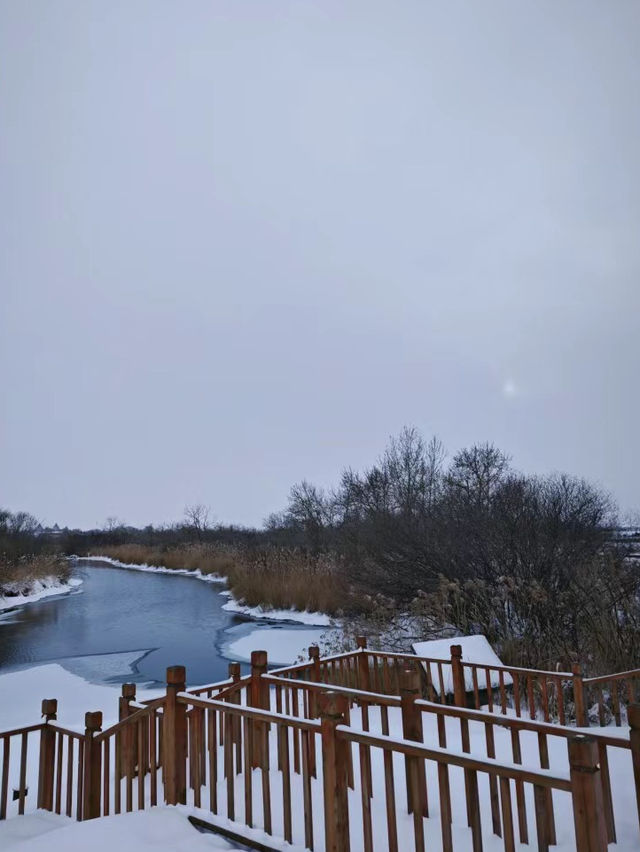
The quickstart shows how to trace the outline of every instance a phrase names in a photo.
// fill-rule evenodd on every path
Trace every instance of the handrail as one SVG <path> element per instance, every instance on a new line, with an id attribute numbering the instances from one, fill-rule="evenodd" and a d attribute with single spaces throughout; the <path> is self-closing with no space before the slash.
<path id="1" fill-rule="evenodd" d="M 316 732 L 320 731 L 320 722 L 284 714 L 279 714 L 251 707 L 220 702 L 213 699 L 202 699 L 181 691 L 177 696 L 179 703 L 188 704 L 205 709 L 212 708 L 233 715 L 248 717 L 257 721 L 279 724 L 286 724 L 304 730 Z"/>
<path id="2" fill-rule="evenodd" d="M 640 669 L 631 670 L 607 675 L 603 675 L 589 678 L 583 678 L 583 683 L 584 685 L 604 682 L 612 680 L 627 679 L 636 677 L 640 677 Z"/>
<path id="3" fill-rule="evenodd" d="M 45 723 L 43 722 L 31 726 L 5 731 L 0 731 L 0 738 L 10 737 L 21 734 L 28 733 L 35 731 L 40 730 L 45 727 Z"/>
<path id="4" fill-rule="evenodd" d="M 116 733 L 120 731 L 128 725 L 133 724 L 150 715 L 157 708 L 151 707 L 145 707 L 119 721 L 110 727 L 99 733 L 94 737 L 94 741 L 101 742 Z"/>
<path id="5" fill-rule="evenodd" d="M 367 649 L 358 648 L 357 650 L 333 655 L 320 658 L 319 662 L 321 664 L 347 658 L 354 658 L 367 651 Z M 298 670 L 304 668 L 312 668 L 314 665 L 314 661 L 306 661 L 306 662 L 294 665 L 271 670 L 271 674 L 278 674 Z"/>
<path id="6" fill-rule="evenodd" d="M 556 774 L 544 769 L 528 770 L 517 764 L 500 762 L 493 758 L 478 759 L 456 750 L 432 746 L 428 747 L 409 740 L 355 731 L 345 725 L 338 725 L 335 730 L 341 738 L 365 745 L 401 752 L 409 756 L 433 760 L 438 762 L 506 777 L 554 789 L 570 792 L 572 788 L 569 773 Z"/>
<path id="7" fill-rule="evenodd" d="M 61 734 L 69 736 L 80 740 L 84 739 L 84 734 L 80 732 L 69 729 L 57 724 L 57 723 L 52 721 L 44 724 L 45 726 L 50 729 L 54 730 Z"/>
<path id="8" fill-rule="evenodd" d="M 361 701 L 398 707 L 401 707 L 401 698 L 397 696 L 387 695 L 321 682 L 296 680 L 296 679 L 281 678 L 268 674 L 262 676 L 263 680 L 278 686 L 293 688 L 309 689 L 319 691 L 324 691 L 328 690 L 349 696 Z"/>
<path id="9" fill-rule="evenodd" d="M 462 665 L 482 669 L 487 669 L 495 671 L 516 672 L 521 674 L 542 675 L 546 675 L 550 677 L 560 677 L 564 679 L 575 677 L 572 672 L 538 670 L 520 667 L 478 663 L 467 661 L 463 657 L 461 660 Z M 414 654 L 408 654 L 396 652 L 375 651 L 365 648 L 363 651 L 371 656 L 390 657 L 436 664 L 451 665 L 451 658 L 442 659 L 438 658 L 431 658 Z M 452 640 L 452 644 L 455 644 L 455 640 Z"/>
<path id="10" fill-rule="evenodd" d="M 251 675 L 247 675 L 234 682 L 225 689 L 215 695 L 216 700 L 222 700 L 239 691 L 249 684 L 252 680 Z M 190 696 L 194 693 L 189 692 Z"/>

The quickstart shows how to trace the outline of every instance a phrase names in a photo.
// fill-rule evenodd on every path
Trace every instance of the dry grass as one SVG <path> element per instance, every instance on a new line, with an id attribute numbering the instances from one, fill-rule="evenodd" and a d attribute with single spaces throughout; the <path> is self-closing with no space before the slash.
<path id="1" fill-rule="evenodd" d="M 195 545 L 161 549 L 132 544 L 102 548 L 96 555 L 108 556 L 124 563 L 160 566 L 173 570 L 180 569 L 199 570 L 204 574 L 217 574 L 227 577 L 229 586 L 235 597 L 250 606 L 260 605 L 275 608 L 317 611 L 333 614 L 345 608 L 349 591 L 335 560 L 327 556 L 311 557 L 292 549 L 268 548 L 258 551 L 234 549 L 218 545 Z"/>
<path id="2" fill-rule="evenodd" d="M 29 594 L 32 584 L 36 581 L 51 577 L 56 577 L 61 580 L 67 580 L 70 572 L 66 560 L 58 556 L 50 554 L 41 554 L 39 555 L 24 556 L 16 560 L 10 560 L 0 557 L 0 594 L 11 596 L 19 594 Z"/>
<path id="3" fill-rule="evenodd" d="M 295 550 L 276 548 L 268 548 L 258 552 L 245 552 L 239 555 L 228 575 L 229 585 L 235 596 L 250 606 L 267 604 L 274 608 L 293 608 L 299 610 L 317 611 L 334 614 L 346 607 L 348 589 L 337 562 L 329 556 L 312 557 Z"/>
<path id="4" fill-rule="evenodd" d="M 235 560 L 233 551 L 220 546 L 202 545 L 193 545 L 163 549 L 134 544 L 126 544 L 109 547 L 101 547 L 99 553 L 91 554 L 97 556 L 106 556 L 124 563 L 133 564 L 144 564 L 162 567 L 172 570 L 199 570 L 204 574 L 217 574 L 221 576 L 227 576 Z"/>

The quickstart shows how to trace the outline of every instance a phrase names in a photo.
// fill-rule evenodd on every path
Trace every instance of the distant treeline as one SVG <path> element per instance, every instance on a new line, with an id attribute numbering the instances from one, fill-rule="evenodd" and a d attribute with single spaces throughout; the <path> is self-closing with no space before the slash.
<path id="1" fill-rule="evenodd" d="M 69 554 L 104 553 L 129 558 L 162 560 L 174 568 L 182 562 L 209 572 L 222 564 L 235 593 L 249 602 L 359 613 L 388 620 L 408 613 L 424 635 L 431 628 L 485 633 L 510 662 L 540 666 L 568 665 L 572 659 L 592 659 L 594 668 L 607 670 L 637 663 L 640 650 L 640 577 L 623 538 L 614 542 L 611 531 L 617 527 L 616 507 L 608 494 L 581 478 L 564 474 L 544 476 L 526 475 L 514 470 L 507 455 L 491 444 L 478 444 L 448 457 L 439 439 L 425 440 L 415 429 L 405 428 L 388 446 L 376 464 L 363 471 L 345 470 L 335 488 L 326 491 L 304 480 L 292 488 L 286 509 L 269 517 L 261 530 L 210 524 L 208 509 L 200 505 L 186 507 L 184 520 L 170 526 L 137 529 L 110 519 L 102 530 L 65 532 L 57 538 L 57 547 Z"/>

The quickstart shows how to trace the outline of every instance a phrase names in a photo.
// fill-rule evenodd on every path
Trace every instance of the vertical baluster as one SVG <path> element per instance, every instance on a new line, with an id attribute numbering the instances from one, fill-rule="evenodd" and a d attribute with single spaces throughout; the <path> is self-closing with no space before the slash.
<path id="1" fill-rule="evenodd" d="M 290 760 L 289 755 L 289 737 L 287 725 L 278 725 L 279 741 L 279 752 L 282 776 L 284 837 L 287 842 L 292 843 L 292 821 L 291 798 Z"/>
<path id="2" fill-rule="evenodd" d="M 103 816 L 108 816 L 110 812 L 110 746 L 111 738 L 106 738 L 103 742 Z"/>
<path id="3" fill-rule="evenodd" d="M 503 840 L 505 852 L 515 852 L 515 844 L 513 818 L 510 783 L 510 779 L 506 777 L 501 776 L 499 780 L 502 815 L 503 831 Z"/>
<path id="4" fill-rule="evenodd" d="M 72 800 L 73 771 L 74 741 L 73 737 L 68 737 L 67 756 L 66 787 L 66 816 L 70 818 L 72 815 Z"/>
<path id="5" fill-rule="evenodd" d="M 252 779 L 252 770 L 251 751 L 248 746 L 251 736 L 251 726 L 249 718 L 245 717 L 242 721 L 243 726 L 244 748 L 244 760 L 243 764 L 244 778 L 244 809 L 245 823 L 249 828 L 253 827 Z"/>
<path id="6" fill-rule="evenodd" d="M 211 708 L 207 710 L 208 724 L 208 743 L 209 765 L 209 806 L 212 813 L 217 814 L 217 751 L 218 747 L 217 732 L 217 711 Z M 250 722 L 246 718 L 245 737 L 245 761 L 249 754 L 247 734 L 246 732 Z"/>
<path id="7" fill-rule="evenodd" d="M 157 741 L 157 713 L 154 709 L 151 713 L 149 723 L 149 743 L 150 765 L 150 805 L 153 806 L 157 805 Z"/>
<path id="8" fill-rule="evenodd" d="M 518 814 L 518 823 L 520 842 L 524 844 L 528 844 L 528 831 L 526 811 L 526 805 L 524 789 L 524 784 L 522 780 L 515 780 L 517 810 Z M 522 764 L 519 730 L 511 728 L 512 755 L 514 764 Z"/>
<path id="9" fill-rule="evenodd" d="M 303 731 L 301 735 L 302 763 L 303 804 L 304 814 L 305 847 L 313 851 L 313 820 L 311 790 L 310 756 L 313 750 L 315 756 L 315 736 L 313 732 Z"/>
<path id="10" fill-rule="evenodd" d="M 27 761 L 28 739 L 28 733 L 24 732 L 21 736 L 21 756 L 20 763 L 19 786 L 18 813 L 24 815 L 26 788 L 26 773 Z"/>
<path id="11" fill-rule="evenodd" d="M 62 784 L 63 756 L 63 736 L 58 731 L 57 736 L 56 761 L 56 783 L 55 806 L 55 814 L 61 814 Z"/>
<path id="12" fill-rule="evenodd" d="M 10 758 L 10 736 L 5 736 L 2 738 L 3 746 L 2 782 L 0 789 L 0 820 L 6 819 L 7 811 L 8 787 L 9 760 Z"/>

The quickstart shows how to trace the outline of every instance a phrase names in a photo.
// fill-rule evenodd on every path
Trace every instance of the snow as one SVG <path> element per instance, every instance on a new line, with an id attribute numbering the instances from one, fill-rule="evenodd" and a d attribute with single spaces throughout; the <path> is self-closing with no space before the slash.
<path id="1" fill-rule="evenodd" d="M 0 700 L 0 731 L 39 723 L 41 719 L 41 703 L 43 698 L 58 698 L 58 720 L 63 726 L 76 730 L 84 730 L 84 714 L 88 711 L 103 710 L 103 728 L 118 721 L 118 699 L 120 688 L 90 683 L 55 663 L 51 663 L 17 671 L 0 674 L 0 693 L 4 698 L 11 695 L 11 700 Z M 138 697 L 142 699 L 153 698 L 162 693 L 157 690 L 138 690 Z"/>
<path id="2" fill-rule="evenodd" d="M 186 809 L 173 807 L 155 807 L 147 810 L 78 823 L 68 818 L 54 815 L 42 811 L 0 823 L 0 845 L 5 852 L 85 852 L 112 852 L 116 849 L 120 852 L 214 852 L 220 850 L 238 850 L 238 846 L 218 836 L 200 832 L 188 822 Z"/>
<path id="3" fill-rule="evenodd" d="M 176 575 L 190 576 L 205 582 L 212 583 L 226 583 L 226 578 L 220 575 L 214 574 L 204 574 L 198 569 L 194 570 L 184 569 L 172 569 L 161 566 L 155 566 L 144 563 L 125 563 L 120 561 L 106 556 L 96 555 L 97 556 L 82 557 L 74 556 L 73 559 L 77 562 L 104 562 L 116 567 L 130 570 L 134 570 L 153 573 L 160 573 Z"/>
<path id="4" fill-rule="evenodd" d="M 246 636 L 236 639 L 229 644 L 225 651 L 225 656 L 242 661 L 250 660 L 252 650 L 258 649 L 267 651 L 268 662 L 283 665 L 294 663 L 301 654 L 307 660 L 309 645 L 318 644 L 324 633 L 322 629 L 309 630 L 278 628 L 268 629 L 256 629 Z"/>
<path id="5" fill-rule="evenodd" d="M 325 626 L 330 626 L 334 623 L 332 617 L 325 613 L 317 612 L 300 611 L 293 609 L 273 609 L 261 606 L 251 607 L 237 601 L 231 596 L 231 600 L 222 607 L 226 611 L 234 612 L 250 616 L 254 618 L 263 618 L 276 621 L 292 621 L 308 625 Z"/>
<path id="6" fill-rule="evenodd" d="M 462 645 L 462 661 L 479 664 L 487 667 L 498 666 L 502 668 L 503 664 L 484 635 L 479 634 L 467 636 L 418 642 L 412 645 L 415 654 L 420 657 L 424 657 L 431 660 L 450 660 L 451 656 L 451 645 Z M 452 694 L 454 690 L 451 664 L 442 664 L 445 694 Z M 439 696 L 440 692 L 440 685 L 438 667 L 435 663 L 424 663 L 425 670 L 428 664 L 434 690 Z M 464 667 L 465 687 L 467 691 L 473 690 L 473 680 L 472 669 Z M 485 672 L 481 669 L 476 669 L 477 675 L 478 689 L 483 690 L 487 688 Z M 498 688 L 500 683 L 498 671 L 492 670 L 489 681 L 492 688 Z M 512 678 L 506 671 L 503 676 L 504 685 L 512 685 Z"/>
<path id="7" fill-rule="evenodd" d="M 8 596 L 0 595 L 0 612 L 13 609 L 17 607 L 37 601 L 47 597 L 67 594 L 82 583 L 82 579 L 72 578 L 65 582 L 56 577 L 51 576 L 36 580 L 31 584 L 32 592 L 27 595 L 22 595 Z"/>

